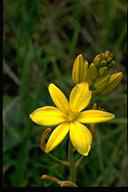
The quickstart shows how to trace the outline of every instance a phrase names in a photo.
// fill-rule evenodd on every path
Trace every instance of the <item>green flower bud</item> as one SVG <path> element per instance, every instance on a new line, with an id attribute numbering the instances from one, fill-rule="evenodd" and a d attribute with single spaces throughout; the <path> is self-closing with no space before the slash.
<path id="1" fill-rule="evenodd" d="M 100 77 L 97 79 L 96 80 L 94 83 L 94 87 L 96 88 L 96 92 L 99 93 L 103 90 L 104 90 L 104 89 L 106 86 L 109 80 L 111 75 L 109 74 L 107 75 L 106 75 L 102 77 Z"/>
<path id="2" fill-rule="evenodd" d="M 115 73 L 112 75 L 111 76 L 106 87 L 105 88 L 100 94 L 101 95 L 105 95 L 109 93 L 118 86 L 123 76 L 122 72 L 118 72 L 116 73 Z"/>
<path id="3" fill-rule="evenodd" d="M 97 55 L 94 59 L 94 60 L 93 62 L 98 69 L 100 66 L 100 55 Z"/>
<path id="4" fill-rule="evenodd" d="M 110 53 L 107 49 L 106 51 L 104 51 L 105 58 L 106 57 L 108 57 Z"/>
<path id="5" fill-rule="evenodd" d="M 95 67 L 94 63 L 91 63 L 89 67 L 89 74 L 90 80 L 95 80 L 96 79 L 98 74 L 96 66 Z"/>
<path id="6" fill-rule="evenodd" d="M 114 67 L 116 62 L 114 61 L 113 61 L 108 64 L 108 68 L 110 68 Z"/>
<path id="7" fill-rule="evenodd" d="M 108 63 L 104 60 L 101 60 L 100 64 L 101 62 L 101 65 L 106 65 Z"/>
<path id="8" fill-rule="evenodd" d="M 112 56 L 110 56 L 107 58 L 107 62 L 112 62 Z"/>
<path id="9" fill-rule="evenodd" d="M 107 74 L 108 73 L 108 69 L 105 65 L 103 68 L 102 66 L 99 70 L 99 75 L 102 76 Z"/>
<path id="10" fill-rule="evenodd" d="M 99 68 L 103 66 L 106 66 L 110 68 L 111 67 L 113 66 L 113 61 L 114 63 L 112 55 L 108 50 L 106 51 L 105 51 L 101 53 L 96 56 L 95 57 L 93 63 L 97 66 L 95 67 Z"/>

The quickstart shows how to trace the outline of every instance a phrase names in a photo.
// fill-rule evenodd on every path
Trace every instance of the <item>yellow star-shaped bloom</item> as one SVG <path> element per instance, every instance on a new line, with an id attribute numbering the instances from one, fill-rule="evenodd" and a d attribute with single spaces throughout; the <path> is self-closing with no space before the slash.
<path id="1" fill-rule="evenodd" d="M 81 155 L 87 156 L 91 147 L 92 141 L 92 136 L 88 128 L 84 125 L 81 123 L 98 123 L 106 121 L 113 119 L 116 115 L 100 110 L 93 110 L 81 111 L 89 104 L 91 97 L 92 93 L 89 89 L 88 83 L 87 82 L 83 82 L 76 85 L 72 90 L 69 99 L 69 103 L 66 97 L 54 84 L 50 84 L 49 87 L 49 91 L 53 101 L 55 103 L 56 107 L 51 106 L 47 106 L 39 108 L 36 110 L 31 114 L 30 113 L 30 118 L 36 123 L 40 125 L 49 126 L 51 126 L 58 125 L 52 133 L 49 138 L 45 148 L 45 152 L 47 153 L 49 152 L 59 145 L 63 140 L 69 131 L 69 133 L 72 144 L 77 150 Z"/>

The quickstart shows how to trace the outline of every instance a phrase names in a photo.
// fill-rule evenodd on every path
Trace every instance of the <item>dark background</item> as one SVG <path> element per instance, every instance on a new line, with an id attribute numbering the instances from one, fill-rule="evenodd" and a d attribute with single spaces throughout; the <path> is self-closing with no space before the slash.
<path id="1" fill-rule="evenodd" d="M 3 72 L 4 81 L 3 90 L 3 151 L 3 175 L 4 181 L 3 186 L 18 187 L 30 186 L 34 187 L 51 186 L 57 186 L 57 184 L 49 181 L 42 181 L 39 177 L 43 174 L 47 174 L 51 176 L 55 176 L 62 180 L 68 179 L 69 171 L 59 164 L 50 159 L 47 155 L 42 152 L 39 145 L 40 137 L 45 128 L 34 124 L 28 116 L 34 110 L 42 106 L 53 104 L 48 92 L 48 84 L 52 82 L 56 84 L 67 96 L 73 86 L 71 75 L 74 60 L 78 54 L 82 53 L 87 60 L 91 62 L 97 54 L 108 49 L 112 54 L 116 61 L 116 65 L 113 72 L 122 71 L 124 75 L 122 80 L 118 88 L 108 95 L 94 100 L 90 106 L 95 102 L 106 111 L 114 113 L 117 117 L 112 121 L 99 124 L 96 127 L 96 138 L 93 142 L 93 145 L 90 153 L 81 164 L 77 171 L 77 180 L 76 184 L 80 186 L 127 186 L 128 177 L 127 162 L 128 158 L 126 153 L 127 149 L 126 126 L 127 122 L 126 115 L 126 105 L 127 101 L 126 96 L 127 92 L 126 65 L 126 53 L 127 49 L 126 38 L 127 31 L 126 22 L 126 16 L 127 4 L 125 0 L 62 0 L 64 1 L 56 0 L 30 0 L 9 0 L 3 2 L 4 10 L 4 28 L 3 39 L 4 43 Z M 67 148 L 68 136 L 52 153 L 60 159 L 67 160 Z M 74 158 L 78 159 L 80 155 L 76 153 Z"/>

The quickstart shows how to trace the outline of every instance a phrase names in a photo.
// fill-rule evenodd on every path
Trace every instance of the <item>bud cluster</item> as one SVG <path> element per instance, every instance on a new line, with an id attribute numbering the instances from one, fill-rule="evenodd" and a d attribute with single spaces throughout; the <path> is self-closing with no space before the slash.
<path id="1" fill-rule="evenodd" d="M 122 72 L 119 72 L 112 74 L 109 73 L 109 69 L 115 66 L 115 61 L 114 61 L 111 53 L 107 50 L 95 56 L 95 57 L 92 63 L 89 65 L 87 60 L 84 60 L 83 56 L 81 54 L 76 57 L 78 58 L 75 59 L 73 68 L 72 73 L 72 78 L 75 84 L 80 83 L 86 81 L 89 83 L 90 88 L 92 91 L 94 96 L 98 94 L 104 95 L 107 94 L 117 87 L 121 80 L 123 75 Z"/>
<path id="2" fill-rule="evenodd" d="M 106 66 L 109 68 L 113 67 L 115 65 L 115 61 L 114 61 L 111 53 L 107 50 L 95 56 L 94 60 L 93 61 L 93 62 L 96 66 L 98 68 Z"/>

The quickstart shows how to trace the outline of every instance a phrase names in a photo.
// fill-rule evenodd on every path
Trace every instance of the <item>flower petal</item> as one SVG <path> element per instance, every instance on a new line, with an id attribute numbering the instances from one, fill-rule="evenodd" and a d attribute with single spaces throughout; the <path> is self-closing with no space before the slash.
<path id="1" fill-rule="evenodd" d="M 55 104 L 59 109 L 65 113 L 67 113 L 68 110 L 69 112 L 69 105 L 68 101 L 66 97 L 55 85 L 51 83 L 49 86 L 49 91 L 52 99 Z"/>
<path id="2" fill-rule="evenodd" d="M 39 108 L 36 110 L 31 114 L 30 113 L 30 118 L 36 123 L 40 125 L 50 126 L 51 125 L 56 125 L 65 121 L 66 120 L 65 118 L 65 114 L 58 109 L 54 107 L 48 106 Z"/>
<path id="3" fill-rule="evenodd" d="M 78 121 L 82 123 L 98 123 L 108 121 L 114 118 L 115 116 L 114 114 L 107 112 L 99 110 L 86 110 L 88 111 L 84 111 L 79 114 L 77 118 Z"/>
<path id="4" fill-rule="evenodd" d="M 50 136 L 46 145 L 45 152 L 48 153 L 52 150 L 58 145 L 60 144 L 67 134 L 69 130 L 70 126 L 69 128 L 69 123 L 65 123 L 67 122 L 61 124 L 56 128 L 55 129 Z"/>
<path id="5" fill-rule="evenodd" d="M 84 83 L 77 84 L 72 90 L 70 96 L 70 108 L 72 111 L 79 112 L 85 108 L 89 103 L 91 98 L 91 93 L 93 92 L 89 91 L 89 87 L 87 82 L 82 82 Z"/>
<path id="6" fill-rule="evenodd" d="M 92 136 L 88 128 L 80 123 L 76 121 L 71 123 L 70 124 L 70 136 L 72 144 L 78 151 L 81 154 L 85 156 L 87 156 L 90 150 L 92 142 Z"/>

